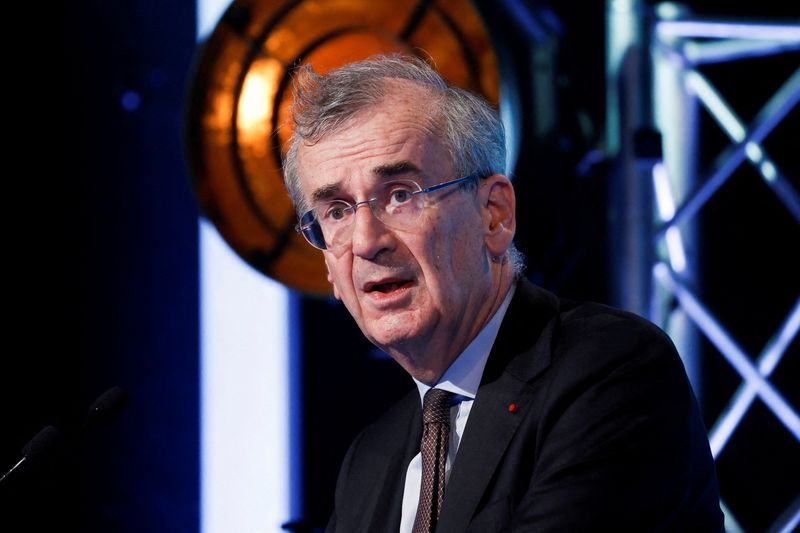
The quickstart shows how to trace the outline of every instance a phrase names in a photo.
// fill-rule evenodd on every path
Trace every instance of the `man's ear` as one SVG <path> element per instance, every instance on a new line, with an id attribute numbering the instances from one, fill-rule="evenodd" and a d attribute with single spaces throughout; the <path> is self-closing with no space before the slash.
<path id="1" fill-rule="evenodd" d="M 326 267 L 326 275 L 327 279 L 333 288 L 334 296 L 337 300 L 341 300 L 341 297 L 337 289 L 332 277 L 330 273 L 330 269 L 328 266 L 327 262 L 327 258 L 325 259 Z"/>
<path id="2" fill-rule="evenodd" d="M 486 248 L 493 257 L 502 257 L 511 245 L 516 229 L 516 218 L 515 214 L 516 202 L 514 189 L 509 179 L 505 175 L 496 174 L 484 179 L 481 184 L 481 205 L 483 214 Z"/>

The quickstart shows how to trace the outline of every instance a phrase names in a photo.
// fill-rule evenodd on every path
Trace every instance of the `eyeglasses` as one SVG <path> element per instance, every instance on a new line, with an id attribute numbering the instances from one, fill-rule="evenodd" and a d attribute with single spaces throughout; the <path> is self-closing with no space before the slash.
<path id="1" fill-rule="evenodd" d="M 478 173 L 465 177 L 445 182 L 423 189 L 413 180 L 397 180 L 383 183 L 372 198 L 352 204 L 343 200 L 336 200 L 319 204 L 302 215 L 296 227 L 296 231 L 300 232 L 311 245 L 321 250 L 328 250 L 343 246 L 351 241 L 355 213 L 361 205 L 367 204 L 372 214 L 386 226 L 397 230 L 409 230 L 414 227 L 422 212 L 432 202 L 427 198 L 427 194 L 481 177 Z"/>

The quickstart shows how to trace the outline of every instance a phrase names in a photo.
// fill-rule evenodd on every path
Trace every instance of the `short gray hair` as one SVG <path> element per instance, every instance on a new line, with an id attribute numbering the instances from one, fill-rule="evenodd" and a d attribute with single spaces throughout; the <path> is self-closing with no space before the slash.
<path id="1" fill-rule="evenodd" d="M 298 213 L 304 212 L 308 207 L 300 189 L 297 156 L 301 144 L 314 144 L 328 135 L 342 130 L 360 113 L 383 103 L 390 93 L 392 80 L 403 80 L 411 82 L 427 90 L 432 96 L 428 110 L 433 125 L 441 129 L 441 139 L 447 151 L 456 176 L 506 174 L 505 132 L 497 112 L 482 98 L 466 90 L 448 86 L 442 77 L 425 61 L 413 56 L 391 55 L 371 57 L 365 60 L 345 65 L 320 76 L 308 65 L 297 68 L 293 78 L 293 101 L 291 112 L 295 128 L 283 161 L 283 170 L 285 185 Z M 524 269 L 524 257 L 513 245 L 508 254 L 516 276 Z"/>

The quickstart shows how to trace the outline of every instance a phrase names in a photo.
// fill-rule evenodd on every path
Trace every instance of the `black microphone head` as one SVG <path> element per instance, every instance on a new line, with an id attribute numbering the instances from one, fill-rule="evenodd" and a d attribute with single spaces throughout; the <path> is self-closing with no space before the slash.
<path id="1" fill-rule="evenodd" d="M 53 426 L 51 425 L 45 427 L 36 434 L 22 449 L 23 455 L 30 460 L 34 459 L 38 456 L 48 452 L 59 446 L 63 438 L 61 432 Z"/>
<path id="2" fill-rule="evenodd" d="M 41 473 L 42 464 L 52 464 L 53 457 L 58 457 L 63 450 L 65 440 L 60 431 L 53 426 L 49 425 L 40 430 L 22 449 L 22 458 L 4 474 L 0 478 L 0 502 L 4 501 L 10 493 L 5 492 L 20 488 L 18 484 L 13 483 L 7 480 L 19 481 L 21 473 L 32 470 Z"/>
<path id="3" fill-rule="evenodd" d="M 118 386 L 114 386 L 106 391 L 94 401 L 89 410 L 86 421 L 85 426 L 87 428 L 106 421 L 112 418 L 123 410 L 127 404 L 128 394 L 124 389 Z"/>

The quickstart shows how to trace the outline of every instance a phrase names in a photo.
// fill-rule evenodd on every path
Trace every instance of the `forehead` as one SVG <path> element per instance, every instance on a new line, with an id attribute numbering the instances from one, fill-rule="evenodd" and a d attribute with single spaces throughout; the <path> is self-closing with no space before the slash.
<path id="1" fill-rule="evenodd" d="M 314 192 L 322 188 L 356 189 L 361 185 L 393 174 L 385 169 L 400 169 L 404 175 L 413 176 L 421 181 L 446 179 L 450 177 L 451 170 L 450 157 L 434 122 L 421 104 L 420 94 L 389 95 L 382 103 L 361 112 L 339 130 L 329 134 L 314 144 L 301 144 L 297 153 L 300 187 L 306 200 L 310 200 Z"/>

